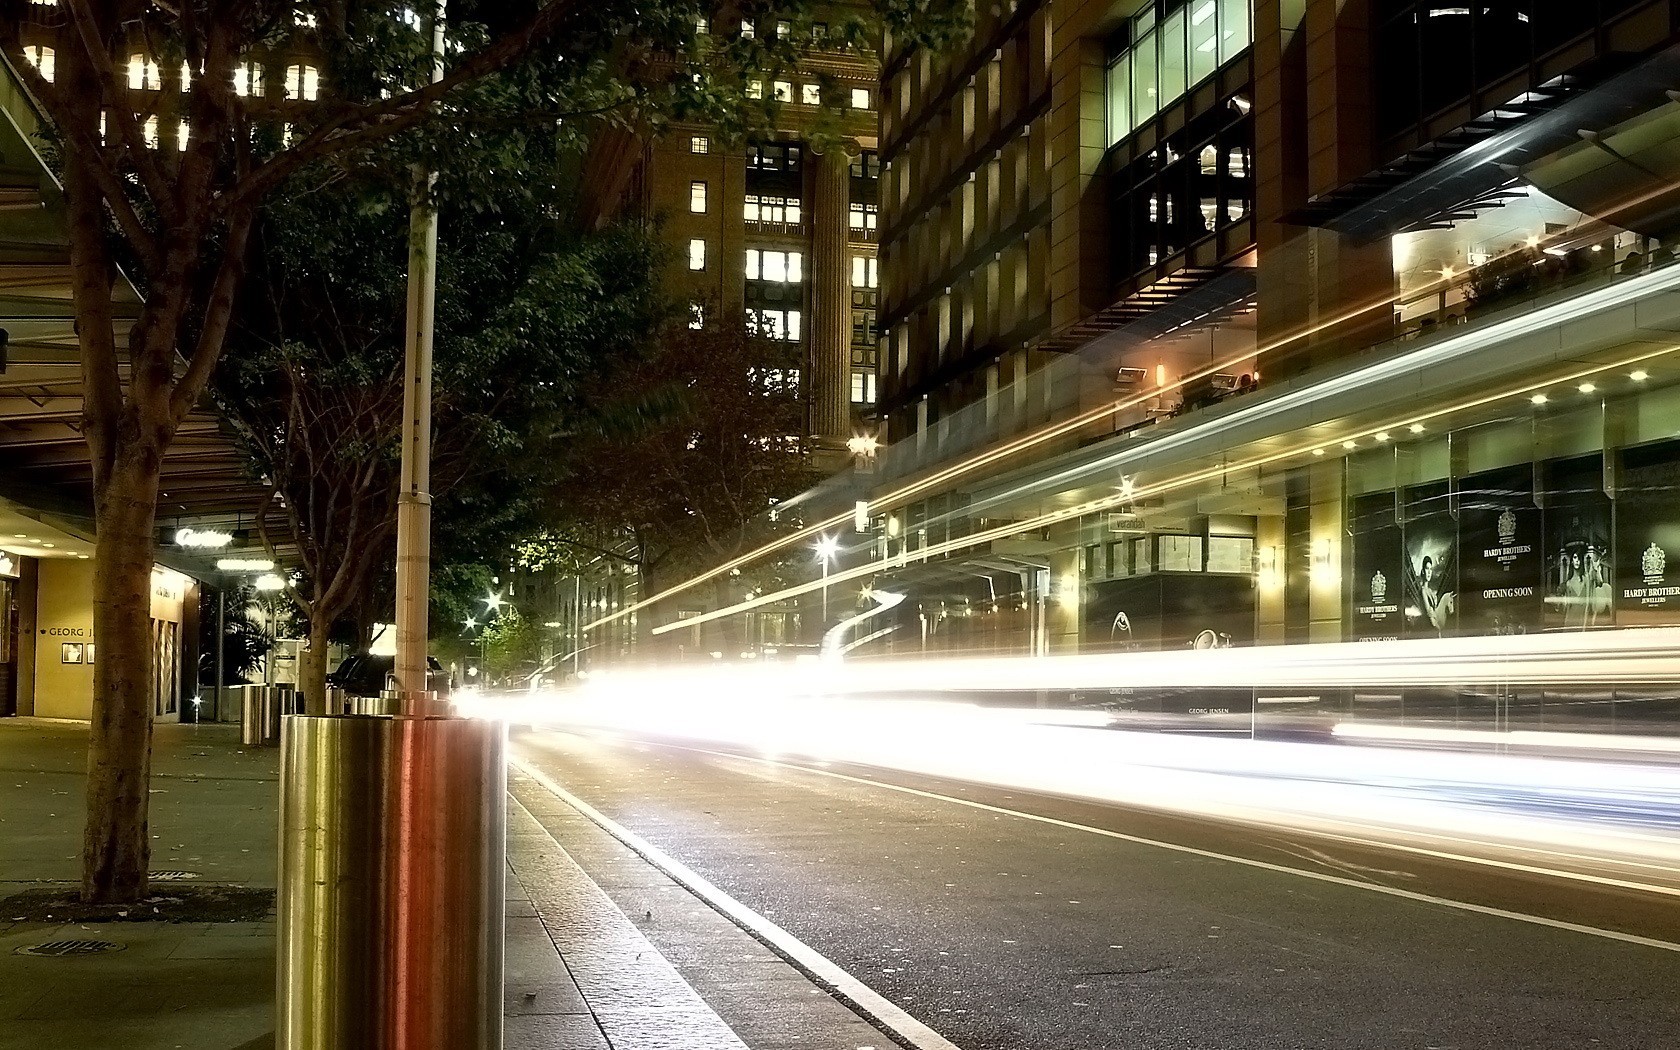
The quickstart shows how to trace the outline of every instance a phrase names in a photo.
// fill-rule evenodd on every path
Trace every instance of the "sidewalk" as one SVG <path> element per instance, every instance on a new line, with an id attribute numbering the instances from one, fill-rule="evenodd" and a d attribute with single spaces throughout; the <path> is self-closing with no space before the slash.
<path id="1" fill-rule="evenodd" d="M 508 910 L 505 1005 L 507 1050 L 705 1050 L 886 1049 L 892 1041 L 562 802 L 510 774 Z M 0 913 L 0 1049 L 123 1047 L 127 1050 L 265 1050 L 273 1046 L 274 917 L 259 921 L 215 923 L 24 923 Z M 159 725 L 155 736 L 152 807 L 153 871 L 188 872 L 189 882 L 272 889 L 275 882 L 278 751 L 240 747 L 236 727 Z M 87 729 L 83 724 L 0 718 L 0 896 L 78 880 Z M 121 949 L 59 957 L 18 954 L 19 949 L 69 939 L 119 944 Z M 658 949 L 644 932 L 657 925 Z"/>

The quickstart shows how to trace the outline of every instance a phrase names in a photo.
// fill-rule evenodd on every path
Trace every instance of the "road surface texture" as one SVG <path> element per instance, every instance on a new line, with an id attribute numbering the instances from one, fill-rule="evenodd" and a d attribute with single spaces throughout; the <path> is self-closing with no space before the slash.
<path id="1" fill-rule="evenodd" d="M 1387 1048 L 1667 1048 L 1680 1041 L 1680 902 L 1617 887 L 1317 839 L 1311 836 L 848 766 L 814 767 L 667 743 L 529 730 L 517 734 L 514 752 L 529 772 L 561 788 L 790 934 L 964 1050 Z"/>

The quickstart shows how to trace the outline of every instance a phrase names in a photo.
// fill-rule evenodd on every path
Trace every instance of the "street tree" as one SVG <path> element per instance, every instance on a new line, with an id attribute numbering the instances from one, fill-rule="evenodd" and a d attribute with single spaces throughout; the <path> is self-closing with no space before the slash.
<path id="1" fill-rule="evenodd" d="M 293 549 L 302 568 L 291 588 L 309 629 L 298 681 L 310 712 L 324 710 L 327 647 L 334 627 L 369 597 L 384 595 L 396 520 L 403 400 L 401 318 L 407 290 L 401 229 L 406 221 L 405 188 L 358 180 L 276 197 L 259 222 L 257 261 L 227 364 L 215 386 L 218 405 L 235 426 L 265 493 L 255 521 L 268 550 Z M 652 287 L 655 244 L 637 227 L 621 227 L 585 236 L 567 232 L 548 143 L 498 150 L 503 174 L 496 180 L 445 177 L 438 192 L 456 205 L 444 212 L 439 248 L 440 298 L 435 326 L 433 484 L 439 552 L 501 552 L 530 518 L 536 495 L 591 382 L 617 359 L 638 353 L 660 317 Z"/>
<path id="2" fill-rule="evenodd" d="M 766 513 L 818 480 L 806 434 L 806 406 L 799 379 L 803 358 L 799 345 L 750 329 L 742 316 L 719 316 L 695 330 L 684 319 L 667 325 L 647 355 L 629 359 L 603 376 L 594 403 L 605 407 L 567 444 L 563 474 L 548 496 L 550 531 L 524 551 L 528 561 L 556 560 L 560 550 L 614 562 L 634 570 L 641 594 L 651 593 L 665 572 L 724 561 L 792 524 Z"/>
<path id="3" fill-rule="evenodd" d="M 161 465 L 185 416 L 196 406 L 222 358 L 259 209 L 266 198 L 300 171 L 326 159 L 352 165 L 400 138 L 411 162 L 434 167 L 474 124 L 541 126 L 564 136 L 586 134 L 591 120 L 620 119 L 643 127 L 667 113 L 725 111 L 742 96 L 739 60 L 773 54 L 783 43 L 732 40 L 715 49 L 696 46 L 697 18 L 710 8 L 687 0 L 456 0 L 443 76 L 433 83 L 428 18 L 390 0 L 179 0 L 63 0 L 55 5 L 0 0 L 0 45 L 48 119 L 62 178 L 84 389 L 83 428 L 92 461 L 98 577 L 93 623 L 102 653 L 96 669 L 83 866 L 83 895 L 92 902 L 135 900 L 144 892 L 149 854 L 150 650 L 147 605 Z M 966 6 L 956 0 L 883 0 L 880 11 L 901 42 L 946 34 Z M 144 302 L 132 326 L 113 314 L 111 292 L 119 266 L 138 284 Z M 51 76 L 27 60 L 25 33 L 49 41 L 55 57 Z"/>

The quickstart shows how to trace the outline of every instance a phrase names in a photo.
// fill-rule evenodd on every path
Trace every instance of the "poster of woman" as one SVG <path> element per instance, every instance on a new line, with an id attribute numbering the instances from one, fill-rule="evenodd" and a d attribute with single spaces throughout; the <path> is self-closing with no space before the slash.
<path id="1" fill-rule="evenodd" d="M 1458 568 L 1456 523 L 1448 511 L 1445 484 L 1420 487 L 1408 492 L 1408 519 L 1403 528 L 1405 551 L 1406 595 L 1404 614 L 1407 637 L 1438 637 L 1455 632 L 1457 625 Z"/>
<path id="2" fill-rule="evenodd" d="M 1546 511 L 1544 516 L 1545 544 L 1545 567 L 1543 593 L 1545 626 L 1550 629 L 1585 629 L 1612 625 L 1613 589 L 1610 500 L 1604 491 L 1601 457 L 1594 455 L 1559 462 L 1548 466 Z"/>

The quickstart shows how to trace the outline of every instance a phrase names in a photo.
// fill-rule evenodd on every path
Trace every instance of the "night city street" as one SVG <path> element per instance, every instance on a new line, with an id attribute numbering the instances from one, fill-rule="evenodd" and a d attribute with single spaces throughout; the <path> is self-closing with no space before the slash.
<path id="1" fill-rule="evenodd" d="M 705 748 L 532 731 L 520 735 L 513 754 L 801 940 L 964 1048 L 1235 1047 L 1659 1047 L 1669 1043 L 1680 1017 L 1670 986 L 1680 971 L 1680 916 L 1669 899 L 1550 878 L 1329 844 L 1310 835 L 1294 835 L 849 767 L 732 756 Z M 1667 942 L 1645 946 L 1543 923 L 1588 923 Z M 1403 899 L 1295 874 L 1325 874 L 1441 899 Z M 1461 902 L 1533 916 L 1528 922 L 1455 908 Z M 1263 871 L 1212 854 L 1263 861 L 1274 867 Z M 1157 844 L 1101 836 L 1090 829 L 1122 832 Z"/>
<path id="2" fill-rule="evenodd" d="M 1680 0 L 468 0 L 0 0 L 0 1050 L 1678 1050 L 1680 1043 Z"/>

